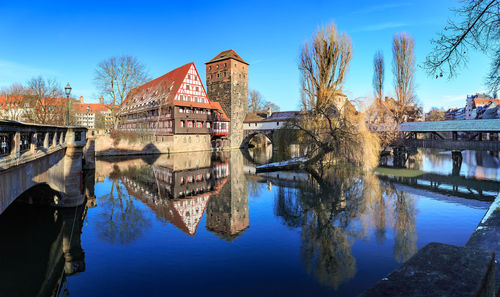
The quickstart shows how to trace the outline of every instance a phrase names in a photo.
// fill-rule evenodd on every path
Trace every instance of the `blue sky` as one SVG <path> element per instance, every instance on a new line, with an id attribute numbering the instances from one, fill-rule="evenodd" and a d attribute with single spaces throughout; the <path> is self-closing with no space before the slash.
<path id="1" fill-rule="evenodd" d="M 95 101 L 99 95 L 93 83 L 95 67 L 101 61 L 112 56 L 133 55 L 145 64 L 153 79 L 189 62 L 194 61 L 201 76 L 205 79 L 205 63 L 221 51 L 232 48 L 249 63 L 249 87 L 259 91 L 266 99 L 275 103 L 283 110 L 297 109 L 300 101 L 298 59 L 301 46 L 308 41 L 319 27 L 334 22 L 340 30 L 348 34 L 352 39 L 354 54 L 346 81 L 345 89 L 350 98 L 372 97 L 372 59 L 377 50 L 383 50 L 386 70 L 385 94 L 394 95 L 393 87 L 391 42 L 395 33 L 405 31 L 414 37 L 417 64 L 422 64 L 431 47 L 430 41 L 452 15 L 449 8 L 459 5 L 459 1 L 438 0 L 428 1 L 285 1 L 281 2 L 261 1 L 119 1 L 115 2 L 99 1 L 0 1 L 0 88 L 15 82 L 24 82 L 37 75 L 58 79 L 63 86 L 70 81 L 75 96 L 84 96 L 87 101 Z M 489 58 L 481 53 L 474 53 L 469 56 L 469 65 L 453 80 L 430 78 L 417 66 L 416 77 L 416 92 L 419 100 L 426 110 L 434 106 L 441 107 L 464 106 L 466 95 L 485 90 L 484 81 L 489 65 Z"/>

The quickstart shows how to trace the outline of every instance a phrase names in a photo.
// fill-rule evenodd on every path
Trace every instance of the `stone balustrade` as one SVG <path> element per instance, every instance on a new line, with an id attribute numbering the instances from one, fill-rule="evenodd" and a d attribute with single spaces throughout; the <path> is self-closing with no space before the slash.
<path id="1" fill-rule="evenodd" d="M 86 136 L 87 128 L 79 127 L 45 126 L 8 121 L 0 121 L 0 213 L 24 192 L 36 185 L 46 184 L 59 193 L 52 204 L 60 206 L 73 206 L 80 205 L 84 200 L 81 194 L 81 182 L 83 149 L 86 144 Z"/>

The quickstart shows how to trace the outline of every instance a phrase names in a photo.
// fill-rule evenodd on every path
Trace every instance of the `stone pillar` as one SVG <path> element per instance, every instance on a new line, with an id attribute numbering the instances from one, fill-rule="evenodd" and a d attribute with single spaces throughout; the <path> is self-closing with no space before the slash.
<path id="1" fill-rule="evenodd" d="M 452 175 L 456 176 L 460 175 L 460 171 L 463 158 L 462 155 L 461 151 L 452 151 L 452 156 L 453 164 Z"/>
<path id="2" fill-rule="evenodd" d="M 63 171 L 64 181 L 64 188 L 62 192 L 62 198 L 58 206 L 69 207 L 77 206 L 83 204 L 85 197 L 83 193 L 83 167 L 82 165 L 83 151 L 86 141 L 85 129 L 77 129 L 71 128 L 67 130 L 66 139 L 66 149 L 64 159 L 64 167 Z"/>
<path id="3" fill-rule="evenodd" d="M 397 146 L 399 147 L 393 147 L 393 166 L 399 168 L 404 168 L 406 163 L 407 158 L 406 153 L 406 148 L 402 146 Z"/>

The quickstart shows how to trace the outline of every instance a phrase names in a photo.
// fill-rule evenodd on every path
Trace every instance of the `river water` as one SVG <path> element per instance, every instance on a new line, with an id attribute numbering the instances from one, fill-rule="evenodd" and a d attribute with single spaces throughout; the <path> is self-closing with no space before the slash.
<path id="1" fill-rule="evenodd" d="M 14 203 L 0 217 L 0 296 L 355 296 L 376 283 L 428 243 L 436 241 L 456 245 L 464 245 L 498 192 L 500 183 L 500 164 L 497 153 L 464 151 L 461 167 L 453 166 L 450 152 L 420 149 L 412 154 L 406 169 L 380 167 L 373 173 L 361 173 L 349 168 L 339 168 L 330 171 L 324 180 L 318 180 L 304 172 L 279 172 L 267 174 L 255 174 L 255 163 L 264 163 L 276 158 L 269 150 L 244 152 L 234 151 L 214 154 L 200 153 L 106 159 L 97 160 L 95 172 L 85 173 L 84 193 L 88 197 L 87 204 L 76 209 L 60 209 Z"/>

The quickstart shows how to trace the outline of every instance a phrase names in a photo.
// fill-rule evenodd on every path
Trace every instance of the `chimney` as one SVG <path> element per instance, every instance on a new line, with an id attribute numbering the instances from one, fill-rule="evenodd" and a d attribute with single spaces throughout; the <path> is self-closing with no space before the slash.
<path id="1" fill-rule="evenodd" d="M 80 104 L 83 104 L 84 102 L 84 97 L 82 96 L 80 96 L 79 101 Z"/>
<path id="2" fill-rule="evenodd" d="M 267 116 L 265 117 L 270 118 L 272 115 L 272 110 L 270 106 L 268 106 L 267 111 Z"/>
<path id="3" fill-rule="evenodd" d="M 102 106 L 104 103 L 104 99 L 102 95 L 101 94 L 99 101 Z"/>

